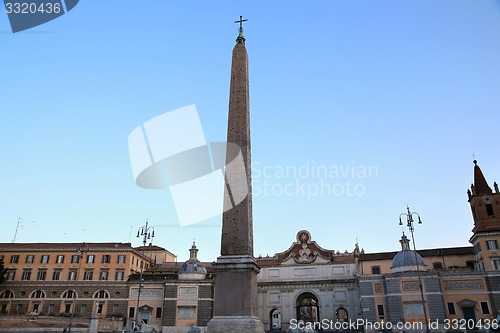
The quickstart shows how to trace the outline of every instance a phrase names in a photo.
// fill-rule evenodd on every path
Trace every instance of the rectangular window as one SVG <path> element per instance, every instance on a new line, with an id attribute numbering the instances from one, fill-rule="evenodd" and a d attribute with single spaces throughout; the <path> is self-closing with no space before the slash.
<path id="1" fill-rule="evenodd" d="M 494 270 L 500 270 L 500 258 L 493 258 L 492 261 L 492 265 Z"/>
<path id="2" fill-rule="evenodd" d="M 490 313 L 488 303 L 486 302 L 480 302 L 481 306 L 482 313 L 484 314 L 488 314 Z"/>
<path id="3" fill-rule="evenodd" d="M 449 302 L 447 303 L 448 313 L 451 315 L 455 315 L 456 313 L 455 307 L 454 303 Z"/>
<path id="4" fill-rule="evenodd" d="M 40 263 L 44 264 L 48 264 L 49 262 L 49 255 L 43 255 L 42 254 Z"/>
<path id="5" fill-rule="evenodd" d="M 379 304 L 378 306 L 377 304 L 377 310 L 379 318 L 380 319 L 384 319 L 385 315 L 384 308 L 384 306 Z"/>
<path id="6" fill-rule="evenodd" d="M 100 278 L 98 279 L 103 280 L 108 280 L 108 272 L 107 270 L 104 270 L 100 271 Z"/>
<path id="7" fill-rule="evenodd" d="M 72 255 L 71 258 L 71 262 L 72 264 L 76 264 L 79 263 L 80 257 L 79 255 Z"/>
<path id="8" fill-rule="evenodd" d="M 156 307 L 156 318 L 162 318 L 162 307 Z"/>
<path id="9" fill-rule="evenodd" d="M 31 270 L 24 270 L 22 274 L 22 280 L 30 280 L 31 276 Z"/>
<path id="10" fill-rule="evenodd" d="M 6 276 L 6 280 L 11 281 L 13 281 L 15 277 L 15 272 L 17 271 L 13 270 L 8 270 Z"/>
<path id="11" fill-rule="evenodd" d="M 372 268 L 371 266 L 372 274 L 381 274 L 380 266 L 372 266 Z"/>
<path id="12" fill-rule="evenodd" d="M 95 259 L 95 256 L 93 255 L 87 255 L 87 259 L 86 262 L 87 264 L 91 264 L 94 263 Z"/>
<path id="13" fill-rule="evenodd" d="M 441 262 L 437 262 L 433 263 L 433 269 L 438 270 L 442 270 L 443 268 L 443 263 Z"/>
<path id="14" fill-rule="evenodd" d="M 28 264 L 34 263 L 34 255 L 27 255 L 26 258 L 25 263 Z"/>
<path id="15" fill-rule="evenodd" d="M 19 260 L 19 255 L 11 255 L 10 262 L 12 264 L 17 264 Z"/>
<path id="16" fill-rule="evenodd" d="M 123 281 L 124 279 L 124 271 L 122 270 L 117 270 L 115 274 L 115 280 L 118 281 Z"/>
<path id="17" fill-rule="evenodd" d="M 118 255 L 117 259 L 117 263 L 122 263 L 122 264 L 126 262 L 126 255 L 122 254 L 121 254 L 119 255 Z"/>
<path id="18" fill-rule="evenodd" d="M 65 305 L 65 309 L 64 313 L 69 314 L 71 311 L 71 303 L 66 303 Z"/>
<path id="19" fill-rule="evenodd" d="M 495 251 L 498 250 L 498 244 L 497 240 L 488 240 L 486 241 L 487 249 L 491 251 Z"/>
<path id="20" fill-rule="evenodd" d="M 57 264 L 61 264 L 64 263 L 64 255 L 57 255 L 56 258 L 56 262 Z"/>
<path id="21" fill-rule="evenodd" d="M 479 241 L 474 247 L 476 251 L 475 250 L 476 254 L 482 253 L 481 252 L 481 247 Z"/>
<path id="22" fill-rule="evenodd" d="M 54 270 L 53 273 L 52 280 L 56 281 L 60 280 L 61 270 Z"/>
<path id="23" fill-rule="evenodd" d="M 43 270 L 39 270 L 37 274 L 37 280 L 40 281 L 44 281 L 46 278 L 46 272 L 47 272 L 44 268 Z"/>
<path id="24" fill-rule="evenodd" d="M 92 280 L 93 275 L 93 271 L 91 270 L 86 270 L 84 273 L 84 280 Z"/>
<path id="25" fill-rule="evenodd" d="M 493 218 L 494 214 L 493 208 L 492 204 L 486 204 L 486 208 L 488 216 L 492 216 Z"/>
<path id="26" fill-rule="evenodd" d="M 129 310 L 129 318 L 134 318 L 135 314 L 135 307 L 130 307 Z"/>
<path id="27" fill-rule="evenodd" d="M 75 270 L 71 270 L 69 271 L 68 280 L 73 281 L 75 281 L 77 277 L 77 271 Z"/>
<path id="28" fill-rule="evenodd" d="M 111 259 L 111 256 L 109 255 L 103 255 L 102 258 L 102 263 L 110 263 Z"/>
<path id="29" fill-rule="evenodd" d="M 103 307 L 104 303 L 102 302 L 98 302 L 97 305 L 97 312 L 98 314 L 102 314 L 103 310 Z"/>

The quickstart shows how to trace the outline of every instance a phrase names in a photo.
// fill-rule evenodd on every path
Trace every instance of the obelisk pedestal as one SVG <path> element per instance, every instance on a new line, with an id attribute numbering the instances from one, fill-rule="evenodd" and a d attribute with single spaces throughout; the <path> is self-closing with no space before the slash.
<path id="1" fill-rule="evenodd" d="M 215 267 L 216 271 L 215 282 L 215 303 L 214 316 L 208 324 L 208 333 L 262 333 L 264 330 L 262 323 L 255 313 L 257 301 L 257 275 L 260 269 L 257 265 L 254 258 L 250 256 L 224 256 L 218 257 Z"/>
<path id="2" fill-rule="evenodd" d="M 243 35 L 242 22 L 246 21 L 240 15 L 240 20 L 235 22 L 240 24 L 239 36 L 236 40 L 237 43 L 233 50 L 230 89 L 227 142 L 237 145 L 240 149 L 244 164 L 244 168 L 234 163 L 229 163 L 232 157 L 228 149 L 226 159 L 225 177 L 226 181 L 222 227 L 221 246 L 221 255 L 215 264 L 215 277 L 214 316 L 209 322 L 207 326 L 209 333 L 264 333 L 263 324 L 257 316 L 257 275 L 260 269 L 253 256 L 253 236 L 250 137 L 248 57 L 245 46 L 245 39 Z M 243 189 L 248 195 L 239 203 Z"/>

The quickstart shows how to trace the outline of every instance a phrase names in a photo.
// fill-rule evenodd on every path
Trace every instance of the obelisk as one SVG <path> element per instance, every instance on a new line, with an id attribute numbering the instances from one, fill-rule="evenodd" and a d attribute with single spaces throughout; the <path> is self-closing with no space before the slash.
<path id="1" fill-rule="evenodd" d="M 264 331 L 262 322 L 257 316 L 257 275 L 260 269 L 253 256 L 252 192 L 251 187 L 251 157 L 249 105 L 249 85 L 248 58 L 242 26 L 244 21 L 240 15 L 240 20 L 235 22 L 240 24 L 239 33 L 232 55 L 227 140 L 228 144 L 225 175 L 226 180 L 224 209 L 222 225 L 221 250 L 221 255 L 215 264 L 216 273 L 215 275 L 214 316 L 208 324 L 208 333 L 260 333 Z M 234 157 L 229 148 L 231 144 L 237 145 L 240 149 L 244 167 L 236 163 L 231 164 L 230 160 Z M 232 199 L 239 196 L 231 191 L 239 191 L 248 189 L 248 194 L 240 203 L 236 202 Z"/>

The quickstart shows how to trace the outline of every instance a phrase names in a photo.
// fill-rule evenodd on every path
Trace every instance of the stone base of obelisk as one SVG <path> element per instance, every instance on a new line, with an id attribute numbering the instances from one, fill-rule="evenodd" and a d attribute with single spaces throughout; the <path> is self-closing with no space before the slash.
<path id="1" fill-rule="evenodd" d="M 263 333 L 264 329 L 263 324 L 258 317 L 236 316 L 214 316 L 209 322 L 207 326 L 207 332 L 210 333 Z"/>
<path id="2" fill-rule="evenodd" d="M 257 275 L 260 269 L 253 257 L 246 255 L 236 255 L 232 256 L 224 256 L 218 257 L 215 266 L 216 273 L 215 278 L 215 298 L 214 317 L 208 322 L 207 329 L 207 333 L 264 333 L 264 328 L 262 323 L 256 315 L 257 297 Z"/>

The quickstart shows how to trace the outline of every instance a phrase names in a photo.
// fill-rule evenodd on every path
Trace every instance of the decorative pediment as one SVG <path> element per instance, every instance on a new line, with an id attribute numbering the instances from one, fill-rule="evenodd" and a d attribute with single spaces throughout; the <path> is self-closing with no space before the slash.
<path id="1" fill-rule="evenodd" d="M 469 299 L 465 299 L 458 302 L 458 303 L 461 308 L 468 307 L 476 307 L 474 306 L 478 303 L 474 301 Z"/>
<path id="2" fill-rule="evenodd" d="M 153 309 L 154 308 L 148 305 L 143 305 L 139 307 L 139 311 L 142 313 L 151 313 Z"/>
<path id="3" fill-rule="evenodd" d="M 278 260 L 283 263 L 292 259 L 295 263 L 300 264 L 307 264 L 312 263 L 316 261 L 318 257 L 328 261 L 332 260 L 333 252 L 329 251 L 322 248 L 313 241 L 311 241 L 311 237 L 310 233 L 306 230 L 302 230 L 298 232 L 296 237 L 297 241 L 293 243 L 291 247 L 287 251 L 277 254 Z"/>

